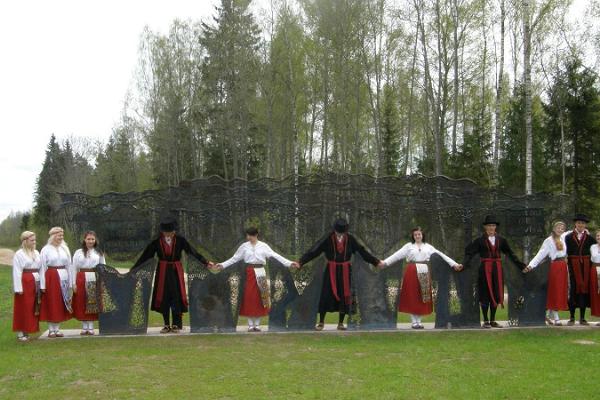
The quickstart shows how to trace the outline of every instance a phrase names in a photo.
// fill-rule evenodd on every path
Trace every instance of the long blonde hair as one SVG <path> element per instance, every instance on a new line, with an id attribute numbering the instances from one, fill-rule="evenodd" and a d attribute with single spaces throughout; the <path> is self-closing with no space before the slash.
<path id="1" fill-rule="evenodd" d="M 35 233 L 31 231 L 25 231 L 21 233 L 20 237 L 21 243 L 21 247 L 25 254 L 30 258 L 34 260 L 36 259 L 35 246 L 31 248 L 26 245 L 27 240 L 33 236 L 35 236 Z"/>
<path id="2" fill-rule="evenodd" d="M 53 242 L 57 234 L 62 233 L 64 234 L 64 230 L 60 227 L 54 227 L 50 229 L 49 233 L 48 244 L 53 244 Z M 63 240 L 60 245 L 61 248 L 67 253 L 70 258 L 71 254 L 67 244 L 66 243 L 64 239 Z"/>
<path id="3" fill-rule="evenodd" d="M 566 229 L 566 224 L 562 221 L 557 221 L 553 223 L 552 232 L 552 237 L 555 243 L 556 248 L 560 251 L 564 250 L 564 245 L 561 239 L 561 236 L 556 234 L 554 231 L 558 224 L 559 225 L 563 225 Z"/>

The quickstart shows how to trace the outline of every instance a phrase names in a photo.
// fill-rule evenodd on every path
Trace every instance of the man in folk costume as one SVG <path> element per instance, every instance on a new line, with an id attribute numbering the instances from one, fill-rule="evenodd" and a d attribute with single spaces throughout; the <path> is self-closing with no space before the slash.
<path id="1" fill-rule="evenodd" d="M 353 297 L 351 286 L 351 259 L 353 254 L 358 252 L 364 260 L 376 266 L 383 266 L 380 260 L 372 255 L 354 236 L 348 233 L 349 226 L 347 221 L 341 218 L 335 221 L 333 231 L 315 243 L 312 248 L 303 255 L 300 260 L 300 265 L 304 265 L 324 252 L 327 262 L 327 266 L 325 270 L 319 305 L 319 322 L 315 328 L 321 331 L 324 327 L 325 316 L 327 312 L 339 312 L 338 330 L 346 330 L 344 323 L 345 315 L 350 313 Z"/>
<path id="2" fill-rule="evenodd" d="M 225 262 L 216 264 L 216 268 L 220 270 L 227 268 L 242 260 L 246 266 L 246 280 L 239 315 L 244 316 L 248 318 L 248 332 L 261 332 L 260 323 L 261 317 L 269 314 L 271 306 L 270 283 L 265 268 L 268 258 L 274 258 L 286 267 L 299 268 L 298 263 L 289 260 L 272 250 L 268 244 L 258 240 L 259 230 L 255 227 L 250 227 L 245 231 L 247 241 L 240 246 L 232 257 Z"/>
<path id="3" fill-rule="evenodd" d="M 579 306 L 580 312 L 580 325 L 588 325 L 585 316 L 586 307 L 590 305 L 590 292 L 591 246 L 595 244 L 595 240 L 589 234 L 586 229 L 589 218 L 583 214 L 577 214 L 573 219 L 575 224 L 575 228 L 572 232 L 568 232 L 565 237 L 565 241 L 567 249 L 568 263 L 570 279 L 570 290 L 569 303 L 570 319 L 566 325 L 575 325 L 575 309 Z"/>
<path id="4" fill-rule="evenodd" d="M 153 257 L 157 255 L 159 261 L 154 280 L 151 309 L 163 314 L 164 326 L 160 333 L 179 332 L 182 328 L 182 314 L 188 311 L 188 303 L 184 278 L 184 270 L 181 262 L 182 252 L 185 251 L 187 255 L 196 259 L 204 265 L 212 268 L 214 264 L 208 260 L 195 250 L 183 236 L 176 234 L 177 226 L 176 220 L 172 218 L 166 218 L 160 224 L 160 236 L 148 245 L 133 267 L 134 269 Z M 172 325 L 170 321 L 170 312 L 172 316 Z"/>
<path id="5" fill-rule="evenodd" d="M 510 247 L 506 239 L 498 235 L 496 231 L 499 223 L 494 216 L 487 215 L 483 223 L 485 232 L 482 236 L 476 239 L 466 247 L 465 252 L 464 266 L 468 266 L 472 258 L 478 254 L 480 257 L 480 264 L 478 276 L 478 284 L 479 300 L 484 320 L 483 328 L 501 328 L 502 326 L 495 321 L 495 317 L 498 305 L 503 307 L 504 297 L 504 285 L 501 254 L 503 253 L 508 256 L 515 265 L 522 270 L 526 268 L 525 264 L 517 258 Z M 488 318 L 488 309 L 491 313 Z"/>

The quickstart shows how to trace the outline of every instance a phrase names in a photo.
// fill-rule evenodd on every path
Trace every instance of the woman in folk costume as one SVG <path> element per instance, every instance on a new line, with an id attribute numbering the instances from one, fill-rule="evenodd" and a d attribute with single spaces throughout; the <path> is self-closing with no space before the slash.
<path id="1" fill-rule="evenodd" d="M 41 249 L 40 256 L 41 261 L 40 268 L 40 285 L 42 293 L 41 301 L 40 320 L 49 322 L 49 338 L 61 337 L 65 336 L 60 331 L 60 323 L 71 318 L 72 308 L 72 279 L 71 254 L 68 247 L 64 241 L 64 230 L 59 227 L 53 227 L 49 232 L 48 244 Z"/>
<path id="2" fill-rule="evenodd" d="M 564 233 L 567 225 L 562 221 L 558 221 L 553 224 L 552 235 L 545 239 L 535 257 L 530 261 L 528 266 L 522 271 L 526 273 L 537 267 L 544 259 L 549 258 L 551 263 L 548 276 L 546 310 L 548 310 L 548 324 L 560 326 L 561 324 L 558 311 L 565 311 L 569 310 L 568 302 L 569 280 L 569 275 L 567 261 L 567 250 Z"/>
<path id="3" fill-rule="evenodd" d="M 182 252 L 196 259 L 201 263 L 212 268 L 213 264 L 195 250 L 183 236 L 176 234 L 177 226 L 176 220 L 172 218 L 166 218 L 160 224 L 160 236 L 149 244 L 132 268 L 133 270 L 156 255 L 159 261 L 154 280 L 151 309 L 163 314 L 164 326 L 160 333 L 178 333 L 182 328 L 182 314 L 188 311 L 188 303 L 185 284 L 183 267 L 181 262 Z M 170 321 L 170 314 L 172 314 L 172 325 Z"/>
<path id="4" fill-rule="evenodd" d="M 591 246 L 595 244 L 595 241 L 586 229 L 589 218 L 583 214 L 577 214 L 573 219 L 575 226 L 574 230 L 566 234 L 565 241 L 567 250 L 570 280 L 570 289 L 569 304 L 570 318 L 567 325 L 571 326 L 575 324 L 575 309 L 579 306 L 580 312 L 580 325 L 589 325 L 585 318 L 586 307 L 590 304 L 590 296 Z"/>
<path id="5" fill-rule="evenodd" d="M 291 267 L 298 268 L 298 263 L 290 261 L 272 250 L 268 244 L 258 240 L 259 230 L 254 227 L 250 227 L 245 231 L 247 241 L 240 246 L 232 257 L 225 262 L 217 264 L 217 268 L 221 270 L 243 260 L 246 265 L 246 278 L 243 296 L 239 314 L 248 318 L 248 332 L 260 332 L 260 318 L 269 314 L 271 301 L 270 296 L 270 283 L 265 270 L 265 266 L 267 258 L 274 258 L 286 267 Z"/>
<path id="6" fill-rule="evenodd" d="M 384 266 L 389 266 L 402 259 L 406 259 L 407 265 L 404 270 L 401 288 L 399 306 L 398 311 L 411 314 L 412 329 L 424 329 L 421 320 L 422 316 L 431 314 L 433 310 L 431 276 L 429 261 L 431 255 L 435 253 L 442 257 L 445 262 L 456 271 L 462 270 L 462 266 L 426 242 L 425 237 L 421 228 L 417 227 L 411 231 L 411 242 L 406 244 L 401 248 L 383 261 Z"/>
<path id="7" fill-rule="evenodd" d="M 105 264 L 105 258 L 103 252 L 97 248 L 99 244 L 95 232 L 89 230 L 84 234 L 81 248 L 76 251 L 73 256 L 72 267 L 75 273 L 73 288 L 74 293 L 73 298 L 73 312 L 74 316 L 77 320 L 82 321 L 82 326 L 81 335 L 94 335 L 94 321 L 98 321 L 98 309 L 96 301 L 96 274 L 95 269 L 98 264 Z"/>
<path id="8" fill-rule="evenodd" d="M 597 243 L 591 246 L 590 250 L 591 256 L 591 261 L 592 265 L 590 283 L 590 293 L 591 313 L 593 316 L 600 317 L 600 231 L 596 231 L 595 238 Z M 600 323 L 597 323 L 597 326 L 600 326 Z"/>
<path id="9" fill-rule="evenodd" d="M 500 324 L 495 321 L 495 318 L 498 305 L 503 307 L 504 297 L 504 285 L 501 254 L 503 253 L 508 256 L 515 265 L 521 270 L 525 269 L 526 265 L 516 257 L 505 238 L 498 235 L 496 230 L 499 225 L 494 216 L 487 215 L 483 223 L 485 233 L 466 247 L 463 265 L 468 266 L 472 258 L 476 255 L 480 255 L 480 266 L 478 272 L 478 284 L 479 300 L 484 320 L 483 328 L 503 328 Z M 488 310 L 491 312 L 488 318 Z"/>
<path id="10" fill-rule="evenodd" d="M 315 328 L 319 331 L 323 329 L 326 312 L 339 312 L 338 330 L 346 330 L 344 323 L 345 314 L 349 314 L 353 299 L 351 280 L 351 259 L 353 254 L 358 252 L 366 262 L 379 266 L 383 265 L 380 260 L 372 255 L 363 245 L 358 242 L 354 236 L 348 233 L 349 225 L 345 219 L 339 219 L 334 222 L 333 230 L 313 245 L 311 249 L 300 258 L 300 265 L 304 265 L 320 255 L 324 253 L 327 260 L 327 266 L 324 272 L 323 284 L 319 304 L 319 322 Z"/>
<path id="11" fill-rule="evenodd" d="M 40 263 L 40 253 L 35 249 L 36 243 L 36 237 L 34 232 L 26 231 L 20 235 L 21 247 L 15 254 L 13 260 L 13 282 L 14 294 L 13 323 L 12 330 L 17 333 L 17 339 L 20 341 L 29 341 L 29 333 L 34 333 L 39 331 L 40 281 L 39 269 Z"/>

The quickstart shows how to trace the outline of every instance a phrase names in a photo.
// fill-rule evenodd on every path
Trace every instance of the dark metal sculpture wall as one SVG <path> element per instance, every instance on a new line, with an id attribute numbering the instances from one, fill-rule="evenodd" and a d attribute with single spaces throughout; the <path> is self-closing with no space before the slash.
<path id="1" fill-rule="evenodd" d="M 500 219 L 500 230 L 520 256 L 531 257 L 548 233 L 553 219 L 570 217 L 568 198 L 544 194 L 516 197 L 479 187 L 469 180 L 419 176 L 375 178 L 367 175 L 325 174 L 275 180 L 266 178 L 253 181 L 234 180 L 228 181 L 213 177 L 188 182 L 176 188 L 138 193 L 110 193 L 97 197 L 77 193 L 63 194 L 61 212 L 66 225 L 77 234 L 94 228 L 110 256 L 131 259 L 156 235 L 159 218 L 167 212 L 176 214 L 183 234 L 213 261 L 222 261 L 231 256 L 243 238 L 243 228 L 250 224 L 258 225 L 263 239 L 277 251 L 291 259 L 297 258 L 328 230 L 335 216 L 344 216 L 349 220 L 352 232 L 378 257 L 384 258 L 407 242 L 410 229 L 418 225 L 424 229 L 429 242 L 460 263 L 465 245 L 481 232 L 481 222 L 486 214 L 493 213 Z M 193 263 L 187 263 L 192 331 L 234 330 L 245 277 L 242 265 L 234 266 L 218 274 L 214 274 Z M 273 304 L 270 320 L 270 329 L 313 329 L 325 262 L 320 258 L 299 271 L 291 271 L 272 260 L 268 269 L 273 295 Z M 353 279 L 357 303 L 350 325 L 362 329 L 395 327 L 403 264 L 377 271 L 358 258 L 354 260 Z M 439 259 L 432 262 L 437 328 L 475 326 L 479 324 L 477 297 L 477 263 L 457 274 Z M 512 325 L 543 324 L 547 268 L 543 266 L 525 276 L 513 266 L 505 262 L 509 317 Z"/>

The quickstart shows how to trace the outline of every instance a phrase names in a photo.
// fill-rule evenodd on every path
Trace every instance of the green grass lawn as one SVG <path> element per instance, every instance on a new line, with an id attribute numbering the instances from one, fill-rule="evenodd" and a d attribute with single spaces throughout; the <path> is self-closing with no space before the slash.
<path id="1" fill-rule="evenodd" d="M 600 329 L 533 329 L 511 330 L 320 334 L 204 335 L 159 337 L 89 338 L 74 340 L 41 340 L 18 344 L 11 330 L 12 310 L 11 270 L 1 266 L 0 274 L 0 347 L 0 399 L 52 398 L 71 399 L 119 399 L 130 398 L 143 399 L 190 398 L 213 399 L 293 399 L 298 398 L 321 399 L 459 399 L 486 398 L 495 399 L 598 398 L 600 394 L 597 375 L 600 365 Z M 64 327 L 80 327 L 77 321 L 69 321 Z M 161 323 L 157 313 L 151 313 L 153 323 Z"/>

